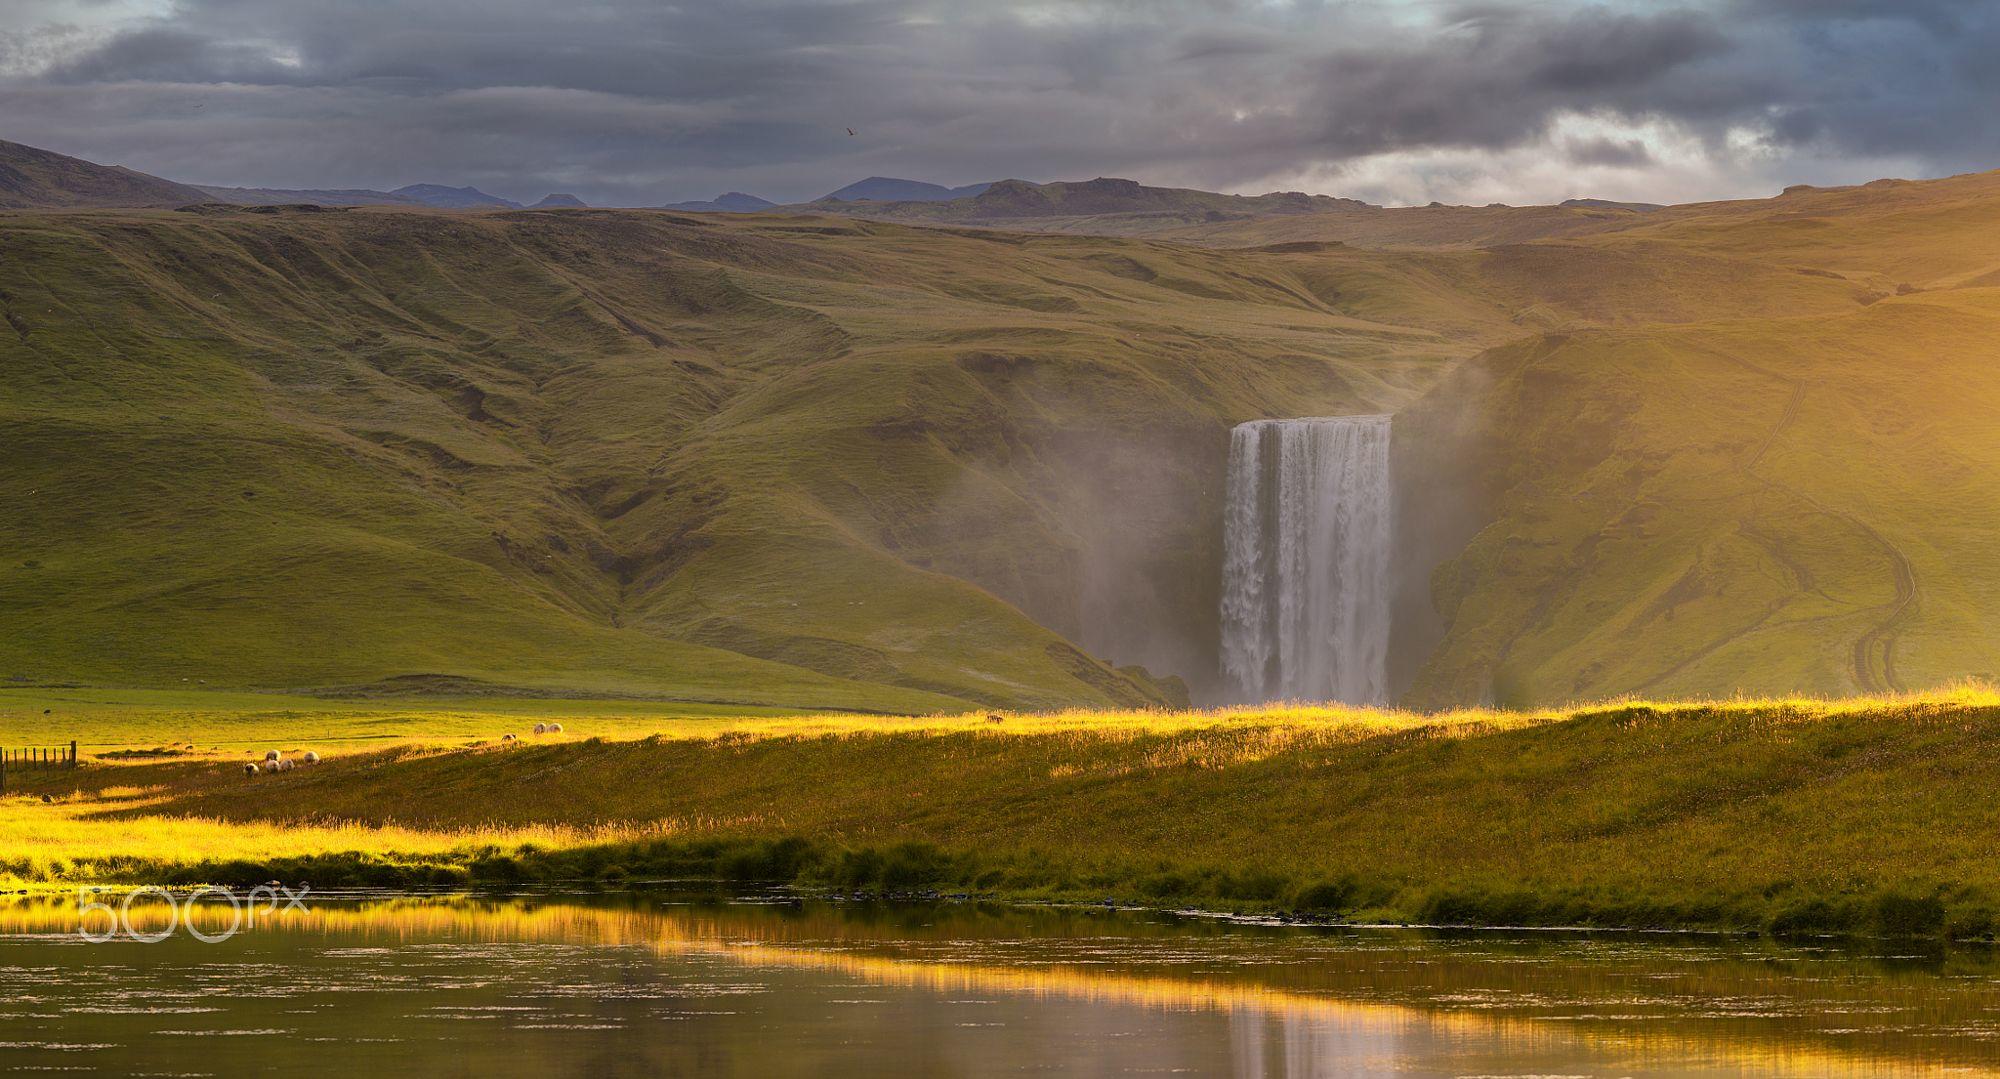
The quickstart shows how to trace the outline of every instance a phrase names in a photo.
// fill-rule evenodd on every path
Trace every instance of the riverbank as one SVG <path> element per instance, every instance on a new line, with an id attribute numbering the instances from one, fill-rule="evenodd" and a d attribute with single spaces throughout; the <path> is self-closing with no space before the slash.
<path id="1" fill-rule="evenodd" d="M 1989 937 L 2000 927 L 2000 804 L 2000 696 L 1973 691 L 1868 701 L 1626 705 L 1547 713 L 1462 713 L 1444 716 L 1324 711 L 811 720 L 809 729 L 765 719 L 682 726 L 654 738 L 599 740 L 580 722 L 554 742 L 415 744 L 335 755 L 317 767 L 249 778 L 239 754 L 96 762 L 71 773 L 23 773 L 27 794 L 0 799 L 0 877 L 20 886 L 90 882 L 508 883 L 560 879 L 615 883 L 669 877 L 788 881 L 854 890 L 943 891 L 1296 912 L 1330 919 L 1448 924 L 1569 925 Z"/>

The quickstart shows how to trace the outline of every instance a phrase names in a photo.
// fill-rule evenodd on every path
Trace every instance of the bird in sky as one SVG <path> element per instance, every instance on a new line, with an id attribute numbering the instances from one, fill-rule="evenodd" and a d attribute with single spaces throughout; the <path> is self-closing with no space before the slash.
<path id="1" fill-rule="evenodd" d="M 856 135 L 856 132 L 850 127 L 846 129 L 848 136 L 852 137 Z"/>

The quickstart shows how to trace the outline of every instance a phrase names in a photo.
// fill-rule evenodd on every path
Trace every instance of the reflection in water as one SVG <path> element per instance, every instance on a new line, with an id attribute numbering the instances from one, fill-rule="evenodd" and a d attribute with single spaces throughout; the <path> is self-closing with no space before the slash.
<path id="1" fill-rule="evenodd" d="M 1881 959 L 1734 942 L 1506 934 L 1441 937 L 1413 933 L 1287 929 L 1094 909 L 717 901 L 642 895 L 604 898 L 315 898 L 310 910 L 275 916 L 221 944 L 201 944 L 183 929 L 159 944 L 81 942 L 74 901 L 0 901 L 0 1069 L 221 1074 L 273 1067 L 314 1075 L 394 1066 L 466 1074 L 1119 1074 L 1169 1072 L 1254 1076 L 1490 1074 L 1965 1074 L 2000 1062 L 2000 971 L 1983 955 Z M 228 906 L 200 904 L 190 921 L 211 935 L 233 922 Z M 168 908 L 144 903 L 133 909 L 141 933 L 167 925 Z"/>

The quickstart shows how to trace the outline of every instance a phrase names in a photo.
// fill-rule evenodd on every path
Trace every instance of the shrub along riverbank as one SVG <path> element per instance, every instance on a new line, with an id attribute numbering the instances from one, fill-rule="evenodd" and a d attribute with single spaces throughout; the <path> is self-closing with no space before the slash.
<path id="1" fill-rule="evenodd" d="M 37 779 L 41 787 L 0 805 L 0 874 L 21 882 L 306 880 L 316 885 L 589 881 L 619 884 L 671 877 L 774 881 L 873 891 L 946 891 L 1297 912 L 1325 918 L 1467 924 L 1697 927 L 1983 938 L 2000 930 L 2000 799 L 2000 700 L 1982 690 L 1898 700 L 1617 706 L 1548 714 L 1483 713 L 1438 718 L 1286 711 L 1236 715 L 1013 717 L 825 726 L 820 733 L 745 730 L 639 740 L 400 748 L 336 757 L 319 767 L 249 779 L 238 761 L 192 759 L 96 766 Z"/>

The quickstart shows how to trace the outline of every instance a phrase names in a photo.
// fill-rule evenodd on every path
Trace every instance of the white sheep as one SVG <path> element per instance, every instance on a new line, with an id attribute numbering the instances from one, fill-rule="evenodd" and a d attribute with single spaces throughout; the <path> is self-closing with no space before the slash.
<path id="1" fill-rule="evenodd" d="M 542 722 L 537 722 L 533 729 L 535 734 L 539 735 L 547 733 L 549 729 L 549 724 Z"/>
<path id="2" fill-rule="evenodd" d="M 286 759 L 279 762 L 279 771 L 291 771 L 297 767 L 296 760 Z"/>
<path id="3" fill-rule="evenodd" d="M 280 751 L 274 749 L 266 752 L 265 760 L 270 761 L 276 761 L 282 758 Z"/>
<path id="4" fill-rule="evenodd" d="M 562 733 L 564 729 L 562 723 L 556 722 L 548 725 L 548 733 L 557 734 Z"/>
<path id="5" fill-rule="evenodd" d="M 254 776 L 260 772 L 259 764 L 253 762 L 245 762 L 244 769 L 246 774 Z"/>
<path id="6" fill-rule="evenodd" d="M 512 733 L 507 733 L 502 736 L 502 742 L 512 742 L 516 741 L 516 735 Z"/>
<path id="7" fill-rule="evenodd" d="M 262 770 L 268 773 L 274 773 L 278 771 L 280 766 L 279 761 L 271 759 L 266 759 L 262 764 Z"/>
<path id="8" fill-rule="evenodd" d="M 303 756 L 303 762 L 307 765 L 317 765 L 321 759 L 319 755 L 316 751 L 307 751 Z"/>

